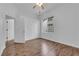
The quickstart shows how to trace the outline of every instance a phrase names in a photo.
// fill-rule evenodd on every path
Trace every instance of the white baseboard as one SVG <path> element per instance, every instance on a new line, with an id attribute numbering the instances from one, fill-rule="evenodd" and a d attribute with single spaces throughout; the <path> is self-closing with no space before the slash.
<path id="1" fill-rule="evenodd" d="M 39 38 L 39 36 L 34 37 L 26 38 L 25 41 L 32 40 Z"/>
<path id="2" fill-rule="evenodd" d="M 51 39 L 45 38 L 46 37 L 41 37 L 41 38 L 52 41 L 57 42 L 63 44 L 70 46 L 77 48 L 79 48 L 79 46 L 77 45 L 71 44 L 64 42 L 59 41 Z"/>
<path id="3" fill-rule="evenodd" d="M 25 43 L 25 41 L 13 41 L 16 43 Z"/>
<path id="4" fill-rule="evenodd" d="M 0 57 L 2 55 L 4 48 L 5 50 L 5 45 L 1 48 L 0 53 Z"/>

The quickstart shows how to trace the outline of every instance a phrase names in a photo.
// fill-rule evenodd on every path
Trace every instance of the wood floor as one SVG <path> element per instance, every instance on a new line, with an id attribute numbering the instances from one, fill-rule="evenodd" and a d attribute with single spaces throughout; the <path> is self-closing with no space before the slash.
<path id="1" fill-rule="evenodd" d="M 3 56 L 79 56 L 79 48 L 77 48 L 69 46 L 59 43 L 47 40 L 43 39 L 33 39 L 35 40 L 30 40 L 24 43 L 25 44 L 21 43 L 15 43 L 12 41 L 8 41 L 10 42 L 6 43 L 6 47 L 3 52 L 2 55 Z"/>

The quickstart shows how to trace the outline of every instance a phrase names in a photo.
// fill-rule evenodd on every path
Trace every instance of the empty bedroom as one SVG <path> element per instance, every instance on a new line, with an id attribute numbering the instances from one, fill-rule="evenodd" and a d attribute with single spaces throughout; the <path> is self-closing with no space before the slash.
<path id="1" fill-rule="evenodd" d="M 0 55 L 3 56 L 79 56 L 79 3 L 0 3 Z"/>

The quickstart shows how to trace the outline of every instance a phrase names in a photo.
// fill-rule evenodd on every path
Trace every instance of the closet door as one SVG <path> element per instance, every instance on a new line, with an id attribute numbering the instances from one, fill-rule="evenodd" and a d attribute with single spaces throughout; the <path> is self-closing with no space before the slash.
<path id="1" fill-rule="evenodd" d="M 7 41 L 12 40 L 14 40 L 14 19 L 9 19 L 7 20 L 6 21 L 6 37 Z"/>

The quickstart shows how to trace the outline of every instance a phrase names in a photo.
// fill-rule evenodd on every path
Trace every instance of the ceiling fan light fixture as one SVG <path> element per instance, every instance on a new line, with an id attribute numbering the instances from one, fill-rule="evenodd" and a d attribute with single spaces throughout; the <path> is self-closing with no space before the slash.
<path id="1" fill-rule="evenodd" d="M 42 12 L 45 8 L 44 3 L 34 3 L 36 4 L 32 7 L 35 9 L 37 8 L 38 13 L 39 17 L 42 13 Z"/>
<path id="2" fill-rule="evenodd" d="M 36 3 L 37 6 L 41 7 L 43 4 L 44 3 Z"/>

